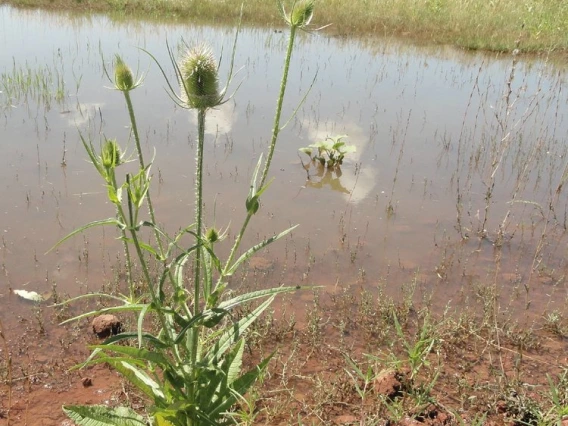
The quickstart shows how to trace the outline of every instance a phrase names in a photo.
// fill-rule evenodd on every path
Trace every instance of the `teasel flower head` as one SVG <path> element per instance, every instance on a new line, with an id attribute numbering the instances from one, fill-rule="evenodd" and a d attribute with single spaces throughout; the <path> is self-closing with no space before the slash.
<path id="1" fill-rule="evenodd" d="M 314 6 L 314 0 L 308 0 L 304 1 L 295 3 L 290 14 L 290 24 L 299 28 L 304 28 L 310 23 L 313 16 Z"/>
<path id="2" fill-rule="evenodd" d="M 312 19 L 314 10 L 314 0 L 303 0 L 299 1 L 294 1 L 291 12 L 287 14 L 281 1 L 279 2 L 280 12 L 287 24 L 291 27 L 302 29 L 306 29 L 310 23 Z"/>
<path id="3" fill-rule="evenodd" d="M 203 45 L 198 45 L 188 51 L 184 57 L 179 61 L 179 73 L 181 94 L 180 98 L 185 106 L 189 108 L 202 110 L 216 107 L 222 103 L 223 96 L 219 90 L 218 68 L 212 53 L 210 49 Z"/>
<path id="4" fill-rule="evenodd" d="M 130 91 L 138 87 L 142 81 L 142 77 L 136 80 L 130 68 L 124 61 L 118 53 L 115 57 L 114 70 L 114 88 L 120 91 L 125 92 Z"/>

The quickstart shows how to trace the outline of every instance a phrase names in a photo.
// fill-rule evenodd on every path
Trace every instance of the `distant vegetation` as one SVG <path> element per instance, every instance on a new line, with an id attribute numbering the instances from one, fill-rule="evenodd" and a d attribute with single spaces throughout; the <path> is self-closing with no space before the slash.
<path id="1" fill-rule="evenodd" d="M 326 31 L 338 36 L 359 35 L 401 36 L 420 42 L 450 44 L 470 49 L 480 49 L 496 51 L 510 51 L 517 49 L 523 52 L 545 53 L 550 52 L 566 52 L 568 48 L 568 2 L 561 0 L 501 0 L 497 1 L 475 0 L 355 0 L 348 2 L 341 0 L 328 0 L 319 6 L 318 25 L 332 24 Z M 129 16 L 191 20 L 234 23 L 240 9 L 241 0 L 111 0 L 102 1 L 88 0 L 0 0 L 0 4 L 9 4 L 21 7 L 40 7 L 55 10 L 72 10 L 84 12 L 109 12 L 115 16 Z M 282 25 L 273 1 L 261 0 L 247 0 L 245 4 L 244 23 L 258 25 Z"/>

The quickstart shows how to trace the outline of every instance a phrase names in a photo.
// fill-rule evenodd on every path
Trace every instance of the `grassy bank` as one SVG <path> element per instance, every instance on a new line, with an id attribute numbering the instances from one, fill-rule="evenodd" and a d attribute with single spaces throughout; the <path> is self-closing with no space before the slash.
<path id="1" fill-rule="evenodd" d="M 568 2 L 560 0 L 500 0 L 489 2 L 481 0 L 356 0 L 349 2 L 338 0 L 328 0 L 317 9 L 316 25 L 333 24 L 327 31 L 337 35 L 361 35 L 376 34 L 382 36 L 401 36 L 420 42 L 450 44 L 466 48 L 499 51 L 510 51 L 517 48 L 525 52 L 564 52 L 568 50 Z M 1 0 L 0 4 L 9 4 L 21 7 L 41 7 L 56 10 L 70 10 L 93 12 L 106 12 L 123 16 L 131 16 L 214 22 L 234 22 L 239 13 L 241 2 L 236 0 L 108 0 L 104 1 L 84 0 Z M 277 16 L 273 1 L 259 0 L 250 0 L 245 3 L 244 19 L 247 24 L 264 25 L 281 25 L 281 19 Z"/>

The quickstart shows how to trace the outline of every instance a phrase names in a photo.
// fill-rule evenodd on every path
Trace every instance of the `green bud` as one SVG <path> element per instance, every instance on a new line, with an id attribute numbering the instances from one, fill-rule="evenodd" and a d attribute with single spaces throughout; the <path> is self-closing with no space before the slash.
<path id="1" fill-rule="evenodd" d="M 314 0 L 306 0 L 295 4 L 290 14 L 290 25 L 301 28 L 308 26 L 313 16 L 314 6 Z"/>
<path id="2" fill-rule="evenodd" d="M 220 104 L 221 98 L 218 87 L 218 72 L 214 57 L 211 52 L 207 47 L 201 45 L 195 47 L 187 53 L 185 57 L 181 60 L 179 65 L 181 76 L 181 98 L 186 103 L 189 108 L 202 109 L 212 108 Z"/>
<path id="3" fill-rule="evenodd" d="M 205 235 L 205 238 L 208 242 L 213 243 L 217 242 L 219 239 L 219 234 L 217 230 L 213 228 L 208 228 Z"/>
<path id="4" fill-rule="evenodd" d="M 122 59 L 119 55 L 116 55 L 115 62 L 115 86 L 118 90 L 123 91 L 129 91 L 135 88 L 133 75 L 131 70 Z"/>
<path id="5" fill-rule="evenodd" d="M 107 139 L 103 145 L 101 152 L 101 163 L 105 169 L 113 169 L 122 163 L 121 152 L 120 147 L 116 141 L 117 140 L 109 140 Z"/>
<path id="6" fill-rule="evenodd" d="M 258 210 L 260 206 L 260 204 L 259 200 L 257 196 L 255 196 L 251 198 L 247 198 L 245 205 L 248 213 L 255 214 Z"/>

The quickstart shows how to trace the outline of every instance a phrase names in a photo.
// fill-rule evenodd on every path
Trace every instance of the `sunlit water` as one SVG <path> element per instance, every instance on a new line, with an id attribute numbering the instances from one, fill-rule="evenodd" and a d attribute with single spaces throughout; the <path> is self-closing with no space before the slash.
<path id="1" fill-rule="evenodd" d="M 564 304 L 566 196 L 562 178 L 566 164 L 566 73 L 544 60 L 515 59 L 512 55 L 490 56 L 440 47 L 418 47 L 387 39 L 358 40 L 329 38 L 325 33 L 299 36 L 293 57 L 283 122 L 287 121 L 308 90 L 307 98 L 282 133 L 271 172 L 274 180 L 247 234 L 246 245 L 298 223 L 300 228 L 262 254 L 262 274 L 248 274 L 262 286 L 282 283 L 324 285 L 331 291 L 352 286 L 373 290 L 382 285 L 387 294 L 396 295 L 403 284 L 416 283 L 417 295 L 434 294 L 436 306 L 458 305 L 479 286 L 497 285 L 503 294 L 502 303 L 542 312 Z M 0 318 L 24 305 L 9 289 L 25 289 L 47 294 L 56 284 L 58 292 L 73 295 L 98 289 L 117 278 L 115 270 L 121 253 L 113 228 L 89 230 L 48 254 L 43 254 L 59 239 L 86 222 L 114 216 L 102 183 L 89 163 L 79 138 L 79 131 L 97 145 L 102 137 L 115 138 L 132 152 L 126 108 L 121 93 L 110 89 L 104 70 L 117 52 L 145 79 L 132 96 L 147 158 L 155 153 L 152 194 L 159 222 L 171 233 L 193 222 L 195 114 L 176 107 L 167 94 L 165 79 L 143 48 L 154 55 L 172 78 L 166 42 L 176 51 L 182 38 L 189 44 L 206 41 L 218 56 L 222 50 L 221 76 L 226 76 L 235 29 L 129 21 L 116 23 L 101 15 L 81 18 L 0 7 L 0 71 L 3 80 L 26 72 L 51 74 L 46 101 L 0 86 L 0 155 L 1 245 Z M 225 253 L 245 215 L 244 203 L 252 170 L 269 142 L 287 37 L 285 32 L 246 28 L 240 34 L 235 59 L 237 73 L 228 91 L 235 97 L 208 116 L 205 205 L 208 225 L 231 229 L 221 251 Z M 347 142 L 357 147 L 357 153 L 348 155 L 339 173 L 303 167 L 309 160 L 297 149 L 330 136 L 347 135 Z M 54 99 L 59 85 L 61 100 Z"/>

